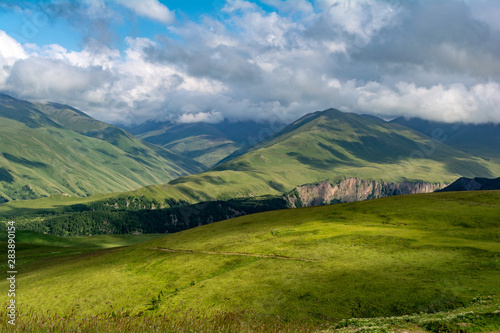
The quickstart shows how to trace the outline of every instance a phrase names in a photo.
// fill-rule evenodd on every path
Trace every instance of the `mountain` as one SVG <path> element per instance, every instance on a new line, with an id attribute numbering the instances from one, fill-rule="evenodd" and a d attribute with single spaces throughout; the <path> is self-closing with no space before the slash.
<path id="1" fill-rule="evenodd" d="M 427 136 L 397 124 L 391 124 L 350 113 L 345 113 L 332 109 L 324 111 L 312 113 L 303 117 L 268 139 L 252 147 L 234 153 L 212 170 L 221 171 L 245 171 L 264 173 L 271 173 L 281 176 L 285 188 L 287 182 L 298 182 L 302 184 L 331 177 L 345 175 L 358 178 L 397 181 L 409 181 L 452 182 L 452 174 L 487 175 L 499 174 L 500 168 L 496 165 L 434 141 Z"/>
<path id="2" fill-rule="evenodd" d="M 139 138 L 146 141 L 163 147 L 182 155 L 193 159 L 203 164 L 207 167 L 211 167 L 224 158 L 240 148 L 247 145 L 251 145 L 271 134 L 278 129 L 280 129 L 285 125 L 279 124 L 258 123 L 251 121 L 230 122 L 226 120 L 222 122 L 214 124 L 200 122 L 192 123 L 159 122 L 153 121 L 149 121 L 131 129 L 130 132 Z"/>
<path id="3" fill-rule="evenodd" d="M 439 191 L 441 192 L 458 191 L 465 191 L 486 190 L 500 190 L 500 178 L 493 179 L 485 178 L 475 178 L 471 179 L 471 178 L 462 177 L 444 188 Z"/>
<path id="4" fill-rule="evenodd" d="M 431 183 L 438 189 L 443 184 L 448 184 L 462 176 L 491 178 L 500 176 L 500 166 L 496 164 L 455 149 L 432 139 L 423 134 L 398 124 L 393 124 L 331 109 L 308 114 L 270 137 L 253 146 L 244 149 L 242 155 L 233 154 L 232 158 L 203 173 L 180 177 L 165 184 L 148 186 L 134 191 L 111 195 L 106 198 L 99 197 L 108 206 L 121 206 L 135 201 L 154 203 L 154 207 L 166 208 L 174 204 L 193 204 L 197 202 L 255 197 L 269 195 L 278 196 L 288 192 L 301 185 L 321 182 L 326 180 L 354 177 L 361 180 L 391 183 Z M 5 217 L 21 211 L 23 207 L 9 203 L 0 205 L 0 211 Z M 47 200 L 36 203 L 40 209 L 62 208 L 60 200 Z M 77 203 L 85 205 L 85 200 Z"/>
<path id="5" fill-rule="evenodd" d="M 473 155 L 488 159 L 500 164 L 500 124 L 474 124 L 452 123 L 434 122 L 417 118 L 406 118 L 400 117 L 391 121 L 391 123 L 396 123 L 411 128 L 420 132 L 450 146 Z"/>
<path id="6" fill-rule="evenodd" d="M 234 153 L 214 168 L 204 173 L 180 178 L 169 183 L 172 187 L 183 192 L 185 197 L 198 198 L 205 200 L 273 194 L 278 194 L 289 191 L 299 185 L 317 182 L 336 177 L 356 177 L 361 179 L 393 182 L 420 181 L 434 183 L 449 183 L 462 176 L 473 176 L 490 177 L 500 174 L 500 166 L 457 150 L 401 125 L 387 123 L 350 113 L 344 113 L 334 109 L 308 114 L 270 137 L 255 145 Z"/>
<path id="7" fill-rule="evenodd" d="M 18 325 L 26 331 L 39 331 L 45 326 L 59 332 L 81 331 L 94 332 L 145 332 L 149 331 L 168 332 L 332 332 L 388 331 L 439 332 L 498 332 L 499 270 L 498 213 L 500 209 L 500 191 L 483 192 L 435 193 L 393 197 L 354 203 L 276 211 L 250 215 L 167 235 L 133 246 L 110 249 L 83 247 L 94 242 L 95 247 L 119 242 L 119 236 L 104 235 L 68 242 L 66 238 L 38 236 L 23 244 L 24 234 L 19 231 L 19 257 L 17 283 L 22 288 L 15 300 L 20 303 Z M 8 290 L 7 273 L 3 272 L 0 288 Z M 1 242 L 6 246 L 8 234 L 4 231 Z M 288 323 L 297 325 L 289 329 L 282 327 Z M 404 324 L 401 329 L 394 329 L 395 323 Z M 456 318 L 456 327 L 447 322 Z M 359 324 L 347 330 L 346 325 Z M 126 235 L 129 240 L 136 236 Z M 441 312 L 455 310 L 448 314 Z"/>
<path id="8" fill-rule="evenodd" d="M 29 199 L 56 194 L 87 196 L 96 193 L 104 193 L 133 190 L 147 185 L 163 183 L 183 175 L 203 171 L 203 166 L 194 161 L 143 141 L 120 129 L 98 121 L 71 107 L 54 103 L 36 104 L 16 99 L 0 93 L 0 195 L 3 201 L 18 199 Z"/>

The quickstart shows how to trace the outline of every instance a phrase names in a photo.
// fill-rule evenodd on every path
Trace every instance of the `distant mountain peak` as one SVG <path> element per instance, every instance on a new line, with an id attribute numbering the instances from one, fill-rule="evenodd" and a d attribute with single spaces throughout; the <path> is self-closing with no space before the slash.
<path id="1" fill-rule="evenodd" d="M 445 192 L 454 191 L 466 191 L 487 190 L 500 190 L 500 177 L 495 179 L 477 177 L 473 178 L 461 177 L 451 184 L 445 188 L 439 191 Z"/>

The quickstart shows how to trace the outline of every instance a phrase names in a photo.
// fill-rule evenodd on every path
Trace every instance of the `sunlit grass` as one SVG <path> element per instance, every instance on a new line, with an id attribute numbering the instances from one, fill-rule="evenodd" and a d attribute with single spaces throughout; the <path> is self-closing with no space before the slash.
<path id="1" fill-rule="evenodd" d="M 498 259 L 500 250 L 499 231 L 500 191 L 479 192 L 447 193 L 393 197 L 356 203 L 261 213 L 199 227 L 127 247 L 91 251 L 86 248 L 66 248 L 83 253 L 62 256 L 44 257 L 31 253 L 32 262 L 20 265 L 18 301 L 23 312 L 39 316 L 37 320 L 50 323 L 55 316 L 72 318 L 66 325 L 82 322 L 83 318 L 94 318 L 103 329 L 112 326 L 101 318 L 117 316 L 116 325 L 140 325 L 144 322 L 163 324 L 162 319 L 143 319 L 166 317 L 181 324 L 188 331 L 194 326 L 217 332 L 218 326 L 209 326 L 225 315 L 221 331 L 238 331 L 233 324 L 263 325 L 262 332 L 272 331 L 273 325 L 290 325 L 290 331 L 302 331 L 302 326 L 316 328 L 330 325 L 339 330 L 346 328 L 334 326 L 346 319 L 391 317 L 453 311 L 465 307 L 478 306 L 477 299 L 489 299 L 487 321 L 497 318 L 500 267 Z M 105 237 L 101 244 L 113 244 L 115 240 Z M 367 326 L 362 320 L 347 325 Z M 411 322 L 421 328 L 424 323 Z M 6 288 L 5 282 L 0 282 L 0 288 Z M 163 331 L 169 332 L 169 323 Z"/>

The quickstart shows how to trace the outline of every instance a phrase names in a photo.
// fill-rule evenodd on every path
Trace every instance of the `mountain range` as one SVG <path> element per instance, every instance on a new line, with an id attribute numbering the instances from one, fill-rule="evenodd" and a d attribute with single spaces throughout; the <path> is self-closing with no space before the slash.
<path id="1" fill-rule="evenodd" d="M 450 146 L 457 149 L 482 158 L 494 161 L 495 163 L 500 164 L 500 124 L 495 124 L 491 123 L 481 124 L 447 123 L 430 121 L 418 118 L 409 118 L 399 117 L 390 122 L 395 123 L 411 128 Z"/>
<path id="2" fill-rule="evenodd" d="M 436 184 L 426 188 L 439 188 L 461 177 L 478 177 L 493 178 L 500 176 L 500 166 L 495 159 L 500 158 L 493 145 L 479 144 L 485 140 L 480 139 L 465 152 L 458 143 L 458 132 L 446 140 L 429 129 L 433 124 L 404 126 L 404 118 L 388 122 L 376 117 L 343 112 L 333 109 L 310 113 L 253 145 L 247 144 L 272 133 L 269 125 L 256 123 L 184 124 L 147 122 L 131 130 L 139 139 L 122 129 L 100 122 L 71 107 L 54 103 L 28 103 L 2 94 L 0 114 L 3 126 L 0 165 L 1 195 L 7 200 L 32 198 L 59 193 L 82 196 L 121 191 L 132 191 L 108 196 L 111 206 L 116 198 L 131 197 L 153 199 L 168 207 L 171 200 L 189 204 L 206 201 L 254 197 L 287 193 L 299 186 L 352 177 L 365 181 L 388 182 L 395 184 L 421 183 Z M 469 129 L 461 134 L 474 136 L 475 131 Z M 214 163 L 211 169 L 201 172 Z"/>
<path id="3" fill-rule="evenodd" d="M 132 190 L 148 185 L 164 183 L 183 175 L 202 171 L 205 167 L 197 162 L 168 150 L 140 140 L 123 130 L 96 120 L 82 112 L 69 106 L 53 103 L 31 103 L 0 94 L 0 197 L 2 201 L 18 199 L 29 199 L 56 194 L 87 196 L 93 194 Z"/>
<path id="4" fill-rule="evenodd" d="M 185 123 L 148 121 L 138 126 L 129 129 L 130 133 L 143 140 L 163 147 L 204 164 L 208 168 L 210 168 L 235 151 L 243 147 L 252 145 L 272 134 L 276 131 L 283 128 L 285 125 L 281 123 L 259 123 L 251 121 L 230 122 L 226 120 L 215 124 L 203 123 L 204 122 Z"/>
<path id="5" fill-rule="evenodd" d="M 346 113 L 333 109 L 308 114 L 255 145 L 236 151 L 213 168 L 205 172 L 176 179 L 160 187 L 148 187 L 147 191 L 158 197 L 172 196 L 190 202 L 219 199 L 225 200 L 237 197 L 250 197 L 264 195 L 277 195 L 291 190 L 296 186 L 344 176 L 370 180 L 398 182 L 424 182 L 449 184 L 461 176 L 476 177 L 492 177 L 500 174 L 500 166 L 494 163 L 451 147 L 410 128 L 394 123 L 390 123 L 351 113 Z M 148 195 L 143 189 L 134 195 Z"/>

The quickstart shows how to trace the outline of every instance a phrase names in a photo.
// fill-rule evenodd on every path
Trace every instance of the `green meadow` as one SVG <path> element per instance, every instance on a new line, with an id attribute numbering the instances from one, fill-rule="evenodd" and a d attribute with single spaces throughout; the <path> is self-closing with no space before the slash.
<path id="1" fill-rule="evenodd" d="M 212 332 L 278 332 L 311 331 L 380 332 L 409 330 L 423 332 L 490 332 L 499 330 L 500 252 L 500 191 L 436 193 L 393 197 L 354 203 L 268 212 L 245 216 L 159 237 L 155 235 L 125 236 L 107 235 L 90 238 L 64 238 L 20 232 L 18 242 L 18 292 L 19 330 L 39 332 L 61 331 Z M 0 287 L 7 291 L 7 283 L 2 280 Z"/>

